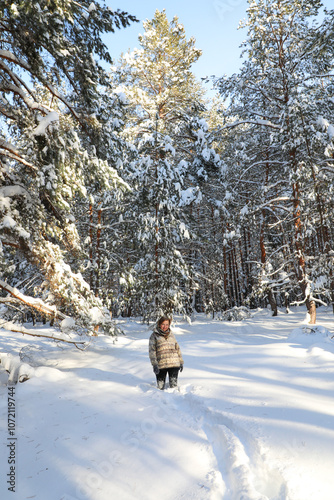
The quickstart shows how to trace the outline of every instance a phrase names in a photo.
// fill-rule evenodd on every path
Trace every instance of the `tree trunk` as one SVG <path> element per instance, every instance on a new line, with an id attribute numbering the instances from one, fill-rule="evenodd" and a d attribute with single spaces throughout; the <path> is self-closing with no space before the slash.
<path id="1" fill-rule="evenodd" d="M 93 207 L 91 203 L 90 202 L 89 209 L 89 235 L 90 241 L 89 258 L 91 267 L 90 270 L 90 286 L 93 290 L 93 274 L 94 276 L 93 268 L 94 270 L 93 261 Z"/>
<path id="2" fill-rule="evenodd" d="M 274 316 L 274 317 L 278 315 L 277 303 L 275 299 L 274 295 L 272 291 L 273 290 L 269 288 L 268 291 L 268 297 L 269 303 L 271 307 L 272 312 L 272 316 Z"/>
<path id="3" fill-rule="evenodd" d="M 314 300 L 311 300 L 307 299 L 306 302 L 307 309 L 309 314 L 310 318 L 309 324 L 316 324 L 316 305 Z"/>
<path id="4" fill-rule="evenodd" d="M 100 280 L 101 267 L 100 248 L 101 233 L 102 217 L 102 210 L 101 207 L 98 211 L 98 221 L 96 239 L 96 262 L 97 266 L 96 270 L 95 291 L 95 296 L 97 297 L 99 296 Z"/>
<path id="5" fill-rule="evenodd" d="M 294 208 L 295 234 L 295 245 L 298 257 L 298 279 L 303 294 L 304 294 L 307 310 L 310 316 L 310 323 L 315 325 L 316 321 L 316 311 L 315 302 L 312 300 L 310 300 L 307 289 L 305 266 L 304 250 L 301 243 L 302 239 L 302 226 L 300 210 L 299 191 L 299 187 L 297 183 L 293 184 Z"/>
<path id="6" fill-rule="evenodd" d="M 264 225 L 262 222 L 260 230 L 260 243 L 261 259 L 261 263 L 264 271 L 265 268 L 266 260 L 266 249 L 264 241 Z M 277 304 L 273 293 L 271 288 L 268 287 L 267 290 L 269 304 L 270 304 L 272 312 L 272 316 L 277 316 L 278 312 L 277 308 Z M 265 216 L 263 212 L 263 221 Z"/>

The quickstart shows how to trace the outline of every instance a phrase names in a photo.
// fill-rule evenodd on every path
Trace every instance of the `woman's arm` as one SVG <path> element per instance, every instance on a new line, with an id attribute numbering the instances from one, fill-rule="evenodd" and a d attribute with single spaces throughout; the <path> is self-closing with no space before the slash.
<path id="1" fill-rule="evenodd" d="M 153 366 L 158 365 L 156 351 L 156 340 L 154 334 L 152 334 L 149 340 L 149 356 L 151 363 Z"/>

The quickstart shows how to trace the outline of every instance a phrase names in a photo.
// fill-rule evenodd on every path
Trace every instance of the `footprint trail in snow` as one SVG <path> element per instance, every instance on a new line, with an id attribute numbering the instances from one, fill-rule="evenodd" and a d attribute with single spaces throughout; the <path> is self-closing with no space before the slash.
<path id="1" fill-rule="evenodd" d="M 209 401 L 213 405 L 207 406 L 204 398 L 196 394 L 196 388 L 190 385 L 182 387 L 178 390 L 170 390 L 160 391 L 147 384 L 141 384 L 140 388 L 155 404 L 151 417 L 157 422 L 172 421 L 182 428 L 191 428 L 207 445 L 201 449 L 202 453 L 210 454 L 211 460 L 211 467 L 206 476 L 206 484 L 201 485 L 207 494 L 204 498 L 211 500 L 283 500 L 287 499 L 285 483 L 277 472 L 269 469 L 261 455 L 256 439 L 244 429 L 238 426 L 229 418 L 228 413 L 214 409 L 214 401 Z"/>

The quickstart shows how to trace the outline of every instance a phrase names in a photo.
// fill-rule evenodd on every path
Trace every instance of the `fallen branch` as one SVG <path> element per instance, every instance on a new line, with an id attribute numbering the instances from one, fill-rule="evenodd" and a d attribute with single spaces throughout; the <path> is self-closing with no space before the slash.
<path id="1" fill-rule="evenodd" d="M 62 333 L 56 334 L 52 333 L 50 336 L 44 333 L 39 333 L 35 330 L 28 329 L 21 325 L 19 325 L 9 321 L 2 320 L 0 323 L 0 328 L 10 331 L 24 334 L 32 336 L 47 338 L 53 340 L 60 341 L 73 344 L 79 349 L 83 349 L 83 347 L 78 347 L 78 345 L 85 346 L 89 343 L 88 342 L 80 339 L 70 338 L 66 335 L 60 334 Z"/>

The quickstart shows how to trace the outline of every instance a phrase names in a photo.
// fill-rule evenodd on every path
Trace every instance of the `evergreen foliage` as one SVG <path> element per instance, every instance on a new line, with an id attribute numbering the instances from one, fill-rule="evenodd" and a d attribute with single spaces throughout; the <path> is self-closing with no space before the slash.
<path id="1" fill-rule="evenodd" d="M 305 303 L 314 323 L 317 303 L 334 303 L 333 191 L 334 157 L 334 62 L 333 57 L 334 11 L 325 10 L 322 22 L 318 22 L 321 0 L 249 0 L 244 62 L 238 74 L 216 79 L 217 98 L 209 102 L 190 69 L 202 54 L 177 17 L 169 21 L 164 10 L 145 22 L 139 49 L 123 54 L 118 63 L 114 64 L 100 36 L 136 20 L 125 12 L 112 11 L 97 1 L 41 0 L 37 3 L 24 0 L 9 4 L 0 0 L 0 267 L 2 280 L 74 317 L 87 330 L 114 331 L 109 312 L 116 316 L 142 316 L 147 322 L 162 314 L 190 314 L 195 310 L 229 319 L 248 314 L 244 307 L 271 306 L 274 316 L 279 307 Z M 8 305 L 6 317 L 18 319 L 18 303 L 2 298 Z M 103 70 L 101 60 L 112 64 L 109 75 Z"/>
<path id="2" fill-rule="evenodd" d="M 127 275 L 123 277 L 125 287 L 122 300 L 127 302 L 131 312 L 143 315 L 147 319 L 154 318 L 162 313 L 181 312 L 185 314 L 191 310 L 192 296 L 197 287 L 196 274 L 190 260 L 191 247 L 197 238 L 192 222 L 192 213 L 202 201 L 201 180 L 205 178 L 205 162 L 219 163 L 219 158 L 207 147 L 206 138 L 207 125 L 202 118 L 205 108 L 203 91 L 189 69 L 202 53 L 195 46 L 195 39 L 187 40 L 183 26 L 175 16 L 169 23 L 165 11 L 156 11 L 154 19 L 144 23 L 144 33 L 139 39 L 141 48 L 122 57 L 118 68 L 114 68 L 113 79 L 123 88 L 128 100 L 128 118 L 123 134 L 136 147 L 137 157 L 123 170 L 123 176 L 133 188 L 127 208 L 123 216 L 124 220 L 133 220 L 131 231 L 132 253 L 129 257 Z"/>
<path id="3" fill-rule="evenodd" d="M 331 268 L 332 240 L 330 236 L 332 195 L 328 196 L 328 187 L 332 180 L 332 173 L 327 169 L 330 164 L 328 149 L 328 131 L 333 120 L 333 109 L 331 99 L 333 58 L 330 49 L 326 50 L 322 42 L 323 27 L 313 23 L 321 5 L 320 1 L 261 1 L 249 3 L 247 26 L 249 30 L 245 48 L 247 58 L 239 74 L 218 82 L 223 97 L 228 97 L 232 100 L 225 114 L 236 117 L 234 123 L 227 125 L 233 129 L 243 127 L 242 134 L 243 140 L 234 148 L 239 158 L 237 167 L 234 160 L 229 167 L 233 175 L 238 168 L 241 181 L 233 187 L 244 204 L 240 212 L 239 225 L 258 228 L 252 240 L 257 246 L 257 273 L 253 272 L 255 279 L 253 289 L 255 294 L 266 295 L 274 305 L 274 295 L 281 300 L 282 291 L 290 302 L 292 297 L 299 303 L 305 302 L 310 313 L 315 316 L 315 302 L 321 302 L 324 297 L 330 298 L 332 287 Z M 328 257 L 328 269 L 319 264 L 325 252 Z"/>
<path id="4" fill-rule="evenodd" d="M 14 285 L 39 295 L 43 293 L 43 299 L 74 315 L 88 330 L 100 323 L 111 331 L 110 315 L 92 292 L 80 273 L 72 269 L 68 263 L 81 258 L 82 249 L 73 212 L 74 205 L 78 197 L 87 197 L 87 186 L 94 184 L 109 191 L 123 183 L 107 158 L 99 153 L 95 139 L 101 127 L 96 114 L 100 105 L 100 91 L 110 85 L 99 60 L 112 61 L 107 49 L 101 38 L 101 33 L 113 31 L 115 27 L 127 26 L 135 18 L 122 11 L 113 12 L 96 1 L 71 2 L 66 0 L 33 2 L 22 0 L 16 3 L 0 2 L 0 113 L 1 125 L 0 148 L 1 185 L 0 192 L 2 274 Z"/>

